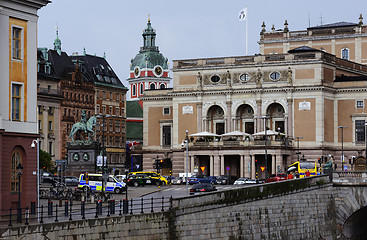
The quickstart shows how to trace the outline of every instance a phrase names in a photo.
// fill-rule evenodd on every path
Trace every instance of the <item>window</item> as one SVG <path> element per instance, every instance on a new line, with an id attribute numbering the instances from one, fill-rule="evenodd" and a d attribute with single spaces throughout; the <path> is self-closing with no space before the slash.
<path id="1" fill-rule="evenodd" d="M 356 120 L 355 123 L 355 130 L 356 142 L 362 143 L 360 142 L 365 142 L 365 120 Z"/>
<path id="2" fill-rule="evenodd" d="M 109 109 L 109 114 L 112 115 L 113 115 L 112 106 L 110 106 Z"/>
<path id="3" fill-rule="evenodd" d="M 119 133 L 120 131 L 120 122 L 121 121 L 117 120 L 115 122 L 115 133 Z"/>
<path id="4" fill-rule="evenodd" d="M 162 127 L 162 145 L 165 146 L 171 146 L 171 127 L 170 125 L 166 125 Z"/>
<path id="5" fill-rule="evenodd" d="M 97 105 L 96 108 L 96 114 L 99 114 L 99 105 Z"/>
<path id="6" fill-rule="evenodd" d="M 19 184 L 19 180 L 17 168 L 18 165 L 21 164 L 21 156 L 19 152 L 18 151 L 14 151 L 11 156 L 11 192 L 18 192 L 19 190 L 20 185 Z"/>
<path id="7" fill-rule="evenodd" d="M 12 120 L 18 121 L 22 120 L 20 119 L 21 101 L 21 94 L 20 96 L 21 89 L 21 85 L 12 84 Z"/>
<path id="8" fill-rule="evenodd" d="M 49 131 L 53 131 L 53 123 L 54 122 L 50 121 L 48 123 L 48 129 Z"/>
<path id="9" fill-rule="evenodd" d="M 54 108 L 53 107 L 49 107 L 48 111 L 48 115 L 52 116 L 54 113 Z"/>
<path id="10" fill-rule="evenodd" d="M 120 115 L 119 110 L 119 108 L 117 106 L 115 109 L 115 115 L 118 116 Z"/>
<path id="11" fill-rule="evenodd" d="M 160 87 L 160 89 L 165 89 L 165 84 L 161 84 Z"/>
<path id="12" fill-rule="evenodd" d="M 38 127 L 39 131 L 42 131 L 42 121 L 40 120 L 38 120 Z"/>
<path id="13" fill-rule="evenodd" d="M 150 84 L 150 89 L 153 90 L 155 89 L 155 84 L 153 83 Z"/>
<path id="14" fill-rule="evenodd" d="M 250 78 L 249 74 L 241 74 L 240 77 L 241 82 L 247 82 L 251 79 Z"/>
<path id="15" fill-rule="evenodd" d="M 53 145 L 52 142 L 49 142 L 49 149 L 48 153 L 52 156 L 53 153 L 52 148 Z"/>
<path id="16" fill-rule="evenodd" d="M 364 101 L 357 101 L 356 103 L 356 107 L 359 108 L 364 108 Z"/>
<path id="17" fill-rule="evenodd" d="M 109 120 L 109 132 L 113 132 L 113 120 Z"/>
<path id="18" fill-rule="evenodd" d="M 13 59 L 21 59 L 21 29 L 16 27 L 13 27 L 12 32 L 12 55 Z"/>
<path id="19" fill-rule="evenodd" d="M 45 72 L 46 74 L 50 74 L 51 70 L 51 67 L 50 66 L 46 64 L 45 67 Z"/>
<path id="20" fill-rule="evenodd" d="M 102 106 L 102 114 L 105 115 L 106 113 L 106 106 Z"/>
<path id="21" fill-rule="evenodd" d="M 132 88 L 132 96 L 135 96 L 136 94 L 136 85 L 133 85 Z"/>
<path id="22" fill-rule="evenodd" d="M 341 52 L 342 58 L 343 59 L 349 60 L 349 49 L 347 48 L 343 48 Z"/>
<path id="23" fill-rule="evenodd" d="M 163 114 L 165 115 L 169 115 L 170 113 L 170 108 L 163 108 Z"/>
<path id="24" fill-rule="evenodd" d="M 217 75 L 212 75 L 214 76 L 211 76 L 210 80 L 212 81 L 210 82 L 217 83 L 220 81 L 220 77 Z"/>
<path id="25" fill-rule="evenodd" d="M 273 80 L 279 80 L 280 78 L 280 73 L 278 72 L 273 72 L 270 74 L 270 78 Z"/>
<path id="26" fill-rule="evenodd" d="M 144 85 L 142 84 L 140 84 L 140 95 L 142 95 L 144 90 Z"/>

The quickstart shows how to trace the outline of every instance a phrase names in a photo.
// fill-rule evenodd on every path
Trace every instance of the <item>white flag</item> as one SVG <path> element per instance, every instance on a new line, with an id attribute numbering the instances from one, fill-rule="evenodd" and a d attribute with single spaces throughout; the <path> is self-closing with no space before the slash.
<path id="1" fill-rule="evenodd" d="M 243 9 L 239 12 L 238 20 L 239 18 L 239 21 L 245 21 L 247 17 L 247 8 L 249 7 L 247 7 Z"/>

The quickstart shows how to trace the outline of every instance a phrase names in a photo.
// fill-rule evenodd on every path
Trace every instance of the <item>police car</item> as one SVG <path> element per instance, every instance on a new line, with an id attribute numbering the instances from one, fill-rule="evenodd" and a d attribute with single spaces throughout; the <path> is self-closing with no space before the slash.
<path id="1" fill-rule="evenodd" d="M 88 188 L 92 191 L 102 191 L 102 174 L 90 173 L 81 173 L 79 177 L 79 181 L 78 188 L 82 188 L 85 192 Z M 108 175 L 106 186 L 104 186 L 104 190 L 107 192 L 121 193 L 122 191 L 126 191 L 126 185 L 124 182 L 120 182 L 112 175 Z"/>

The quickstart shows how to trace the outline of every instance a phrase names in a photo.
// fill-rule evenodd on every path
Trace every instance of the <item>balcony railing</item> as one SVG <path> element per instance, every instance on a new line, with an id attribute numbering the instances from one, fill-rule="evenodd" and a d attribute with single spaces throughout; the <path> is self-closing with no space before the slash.
<path id="1" fill-rule="evenodd" d="M 259 146 L 265 146 L 265 140 L 261 139 L 257 139 L 253 140 L 246 140 L 242 141 L 238 140 L 230 141 L 231 140 L 225 141 L 202 141 L 192 142 L 188 145 L 191 147 L 238 147 Z M 283 146 L 284 147 L 289 147 L 293 146 L 293 143 L 291 139 L 283 138 L 285 139 L 273 140 L 268 140 L 267 142 L 267 146 L 272 146 L 279 147 Z"/>

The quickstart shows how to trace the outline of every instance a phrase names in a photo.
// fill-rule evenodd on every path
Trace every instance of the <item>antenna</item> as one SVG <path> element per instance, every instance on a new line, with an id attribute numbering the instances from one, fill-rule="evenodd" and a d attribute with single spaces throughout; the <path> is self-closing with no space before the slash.
<path id="1" fill-rule="evenodd" d="M 321 25 L 323 25 L 323 21 L 322 12 L 320 18 Z"/>
<path id="2" fill-rule="evenodd" d="M 308 10 L 308 23 L 310 29 L 310 14 Z"/>

